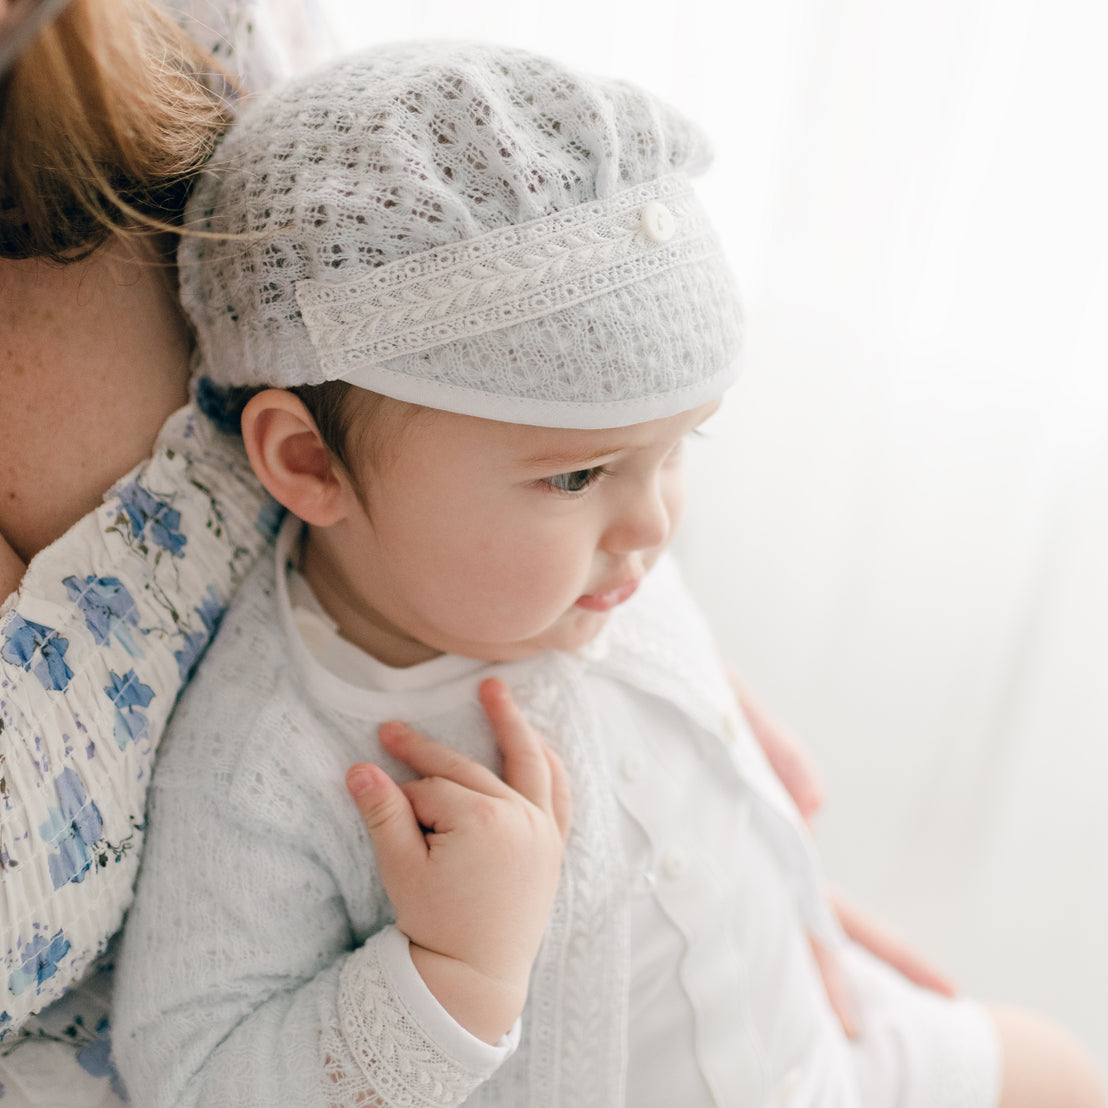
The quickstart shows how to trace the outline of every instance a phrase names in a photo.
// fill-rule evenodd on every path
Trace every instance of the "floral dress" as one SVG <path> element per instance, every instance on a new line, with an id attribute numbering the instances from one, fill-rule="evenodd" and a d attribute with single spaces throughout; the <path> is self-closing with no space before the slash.
<path id="1" fill-rule="evenodd" d="M 0 896 L 4 908 L 0 944 L 0 1103 L 91 1105 L 118 1103 L 122 1090 L 112 1087 L 106 1020 L 110 973 L 102 957 L 130 902 L 144 828 L 144 804 L 155 750 L 172 707 L 216 628 L 232 593 L 274 533 L 280 513 L 252 476 L 239 436 L 222 432 L 192 404 L 169 418 L 150 458 L 112 487 L 101 506 L 32 560 L 19 590 L 0 608 Z M 43 1011 L 80 981 L 62 1004 Z"/>

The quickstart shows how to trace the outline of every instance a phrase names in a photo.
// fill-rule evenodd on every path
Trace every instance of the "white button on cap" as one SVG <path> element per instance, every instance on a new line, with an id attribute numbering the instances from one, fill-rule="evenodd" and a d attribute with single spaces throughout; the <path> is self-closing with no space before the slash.
<path id="1" fill-rule="evenodd" d="M 676 880 L 684 876 L 688 869 L 689 863 L 687 854 L 681 848 L 671 848 L 664 853 L 660 861 L 660 868 L 664 877 L 671 880 Z"/>
<path id="2" fill-rule="evenodd" d="M 658 201 L 650 201 L 643 207 L 640 218 L 640 229 L 642 233 L 648 240 L 658 243 L 668 242 L 674 235 L 676 231 L 676 221 L 670 209 Z"/>
<path id="3" fill-rule="evenodd" d="M 621 757 L 619 765 L 621 775 L 627 782 L 632 783 L 639 781 L 644 774 L 646 766 L 644 756 L 638 751 L 628 751 Z"/>

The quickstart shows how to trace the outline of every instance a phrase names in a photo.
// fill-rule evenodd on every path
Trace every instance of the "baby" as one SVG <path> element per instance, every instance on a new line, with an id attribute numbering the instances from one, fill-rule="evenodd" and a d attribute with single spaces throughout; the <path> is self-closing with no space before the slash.
<path id="1" fill-rule="evenodd" d="M 703 138 L 678 114 L 632 86 L 584 77 L 521 50 L 428 43 L 380 49 L 313 74 L 244 114 L 197 190 L 181 285 L 202 346 L 201 391 L 243 390 L 242 433 L 258 478 L 289 511 L 274 559 L 248 578 L 171 724 L 152 789 L 151 829 L 119 973 L 114 1044 L 131 1095 L 140 1105 L 699 1106 L 773 1105 L 966 1108 L 1100 1104 L 1091 1077 L 1064 1078 L 1070 1046 L 1024 1034 L 1046 1092 L 1012 1091 L 996 1022 L 982 1006 L 920 991 L 843 940 L 827 908 L 805 829 L 744 726 L 707 631 L 664 553 L 682 510 L 682 443 L 712 414 L 736 372 L 742 326 L 730 275 L 689 181 L 709 160 Z M 850 1040 L 831 1011 L 810 952 L 809 933 L 840 949 L 862 1022 Z"/>

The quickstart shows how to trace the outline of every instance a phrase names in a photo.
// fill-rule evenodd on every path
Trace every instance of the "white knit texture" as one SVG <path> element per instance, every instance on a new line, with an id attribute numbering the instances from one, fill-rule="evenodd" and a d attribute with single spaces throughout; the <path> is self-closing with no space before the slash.
<path id="1" fill-rule="evenodd" d="M 455 677 L 442 684 L 387 693 L 356 689 L 342 710 L 307 695 L 287 641 L 292 615 L 278 611 L 281 588 L 270 563 L 246 581 L 198 678 L 186 692 L 158 762 L 150 838 L 117 984 L 114 1044 L 133 1102 L 144 1105 L 370 1106 L 518 1108 L 613 1108 L 625 1104 L 631 961 L 627 944 L 630 877 L 620 842 L 618 802 L 604 746 L 625 719 L 600 714 L 588 684 L 598 674 L 648 706 L 669 701 L 689 720 L 719 722 L 702 736 L 734 766 L 735 783 L 749 779 L 744 766 L 758 754 L 748 733 L 726 744 L 722 721 L 735 710 L 709 636 L 666 565 L 656 568 L 634 599 L 614 614 L 601 644 L 608 657 L 594 661 L 553 653 Z M 567 766 L 574 798 L 574 820 L 553 912 L 533 972 L 517 1051 L 498 1065 L 487 1064 L 432 1027 L 387 955 L 395 918 L 382 888 L 364 826 L 342 783 L 347 766 L 368 756 L 402 780 L 412 775 L 384 752 L 375 736 L 381 719 L 401 718 L 488 766 L 497 766 L 497 750 L 475 699 L 475 685 L 487 671 L 505 677 L 529 719 L 547 736 Z M 791 1069 L 794 1049 L 806 1060 L 812 1108 L 993 1108 L 995 1050 L 980 1019 L 968 1020 L 939 996 L 922 1012 L 902 984 L 885 988 L 877 977 L 862 1018 L 873 1015 L 875 1037 L 850 1046 L 830 1016 L 824 1032 L 773 1054 Z M 813 883 L 812 863 L 798 870 L 781 854 L 783 880 Z M 791 1037 L 796 1020 L 758 1033 Z M 662 629 L 666 638 L 656 651 L 647 646 Z"/>
<path id="2" fill-rule="evenodd" d="M 719 394 L 735 377 L 741 340 L 741 317 L 732 278 L 714 234 L 687 181 L 708 163 L 707 144 L 683 117 L 632 85 L 585 77 L 524 51 L 482 45 L 424 43 L 385 47 L 330 65 L 245 111 L 195 191 L 188 222 L 198 230 L 226 237 L 187 236 L 181 250 L 182 297 L 197 327 L 208 374 L 217 384 L 289 386 L 339 378 L 401 399 L 469 414 L 551 426 L 590 427 L 624 425 L 689 409 Z"/>

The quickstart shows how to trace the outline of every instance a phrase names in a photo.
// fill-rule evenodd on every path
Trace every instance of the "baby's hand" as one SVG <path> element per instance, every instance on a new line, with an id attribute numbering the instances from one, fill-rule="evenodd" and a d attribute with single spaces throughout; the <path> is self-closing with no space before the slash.
<path id="1" fill-rule="evenodd" d="M 470 1032 L 493 1043 L 509 1030 L 525 1004 L 529 976 L 554 899 L 571 812 L 568 778 L 560 761 L 518 711 L 504 682 L 489 678 L 478 692 L 503 757 L 503 781 L 488 769 L 399 723 L 383 724 L 379 735 L 388 752 L 422 776 L 398 787 L 379 767 L 363 763 L 351 768 L 346 781 L 371 836 L 384 886 L 395 908 L 398 928 L 410 939 L 413 962 L 436 998 Z"/>

